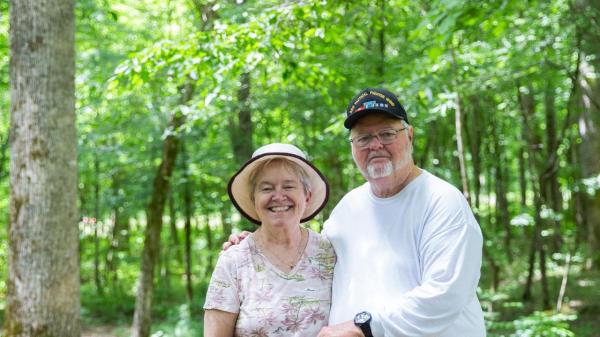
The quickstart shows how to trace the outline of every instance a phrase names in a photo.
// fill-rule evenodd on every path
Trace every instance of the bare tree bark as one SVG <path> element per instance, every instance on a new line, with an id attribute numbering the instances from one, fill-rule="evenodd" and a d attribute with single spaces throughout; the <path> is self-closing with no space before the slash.
<path id="1" fill-rule="evenodd" d="M 79 246 L 77 199 L 77 169 L 74 80 L 75 67 L 74 38 L 74 0 L 10 0 L 10 157 L 10 204 L 8 234 L 8 274 L 4 337 L 74 337 L 80 335 Z"/>

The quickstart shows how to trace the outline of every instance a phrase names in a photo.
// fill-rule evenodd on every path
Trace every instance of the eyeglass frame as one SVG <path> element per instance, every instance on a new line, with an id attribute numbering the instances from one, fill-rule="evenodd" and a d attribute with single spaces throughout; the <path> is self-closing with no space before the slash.
<path id="1" fill-rule="evenodd" d="M 350 143 L 354 144 L 360 149 L 365 149 L 369 147 L 375 137 L 383 145 L 388 145 L 394 143 L 401 132 L 409 128 L 409 125 L 404 124 L 404 127 L 400 128 L 387 128 L 374 133 L 365 134 L 356 136 L 348 139 Z M 385 141 L 381 138 L 381 133 L 385 132 L 389 132 L 394 130 L 394 134 L 392 139 Z M 357 143 L 358 139 L 368 138 L 368 142 L 361 146 Z"/>

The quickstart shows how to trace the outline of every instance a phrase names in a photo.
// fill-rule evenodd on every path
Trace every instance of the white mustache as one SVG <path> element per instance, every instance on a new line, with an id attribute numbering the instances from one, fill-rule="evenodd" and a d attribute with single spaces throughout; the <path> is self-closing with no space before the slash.
<path id="1" fill-rule="evenodd" d="M 388 153 L 384 152 L 370 152 L 368 155 L 367 160 L 370 160 L 375 157 L 385 157 L 389 159 L 390 155 Z"/>

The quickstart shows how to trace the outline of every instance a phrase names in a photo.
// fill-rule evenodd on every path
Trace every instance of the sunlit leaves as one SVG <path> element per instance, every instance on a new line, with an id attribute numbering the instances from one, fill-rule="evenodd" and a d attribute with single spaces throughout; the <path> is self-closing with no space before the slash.
<path id="1" fill-rule="evenodd" d="M 545 130 L 542 90 L 548 82 L 554 89 L 558 124 L 565 121 L 573 83 L 570 77 L 579 53 L 573 21 L 590 23 L 588 15 L 569 16 L 569 0 L 538 1 L 495 0 L 487 1 L 434 0 L 344 1 L 203 1 L 186 2 L 151 0 L 125 1 L 86 0 L 78 2 L 77 71 L 77 101 L 80 167 L 80 199 L 82 212 L 89 214 L 95 207 L 94 187 L 99 186 L 100 216 L 107 225 L 114 210 L 122 207 L 134 217 L 143 212 L 165 135 L 178 134 L 186 145 L 187 175 L 177 168 L 171 182 L 176 196 L 187 183 L 191 186 L 199 229 L 208 221 L 217 232 L 221 221 L 243 222 L 232 209 L 226 191 L 227 182 L 235 168 L 229 134 L 230 122 L 239 110 L 240 74 L 248 74 L 251 85 L 248 105 L 252 112 L 253 140 L 256 146 L 275 141 L 292 142 L 305 149 L 332 182 L 332 205 L 346 191 L 364 182 L 352 161 L 343 121 L 346 102 L 360 89 L 367 86 L 384 86 L 398 94 L 414 127 L 415 157 L 424 168 L 455 183 L 460 181 L 456 170 L 454 114 L 461 103 L 466 146 L 477 144 L 480 152 L 466 154 L 467 169 L 471 176 L 475 159 L 480 161 L 481 202 L 477 214 L 486 236 L 486 246 L 494 257 L 508 263 L 502 253 L 503 226 L 493 218 L 498 210 L 494 174 L 502 163 L 508 175 L 509 220 L 514 233 L 525 234 L 534 223 L 529 189 L 524 206 L 519 201 L 519 152 L 522 146 L 522 122 L 517 94 L 532 94 L 535 103 L 533 121 L 538 133 Z M 582 181 L 577 175 L 579 169 L 569 156 L 582 140 L 571 136 L 578 131 L 578 125 L 568 125 L 559 147 L 560 177 L 563 205 L 568 206 L 579 190 L 597 191 L 597 178 Z M 560 212 L 563 229 L 574 230 L 569 208 L 546 217 L 550 221 Z M 165 129 L 171 114 L 186 116 L 186 123 L 178 130 Z M 182 101 L 182 85 L 191 83 L 196 87 L 190 101 Z M 8 50 L 0 54 L 0 64 L 8 64 Z M 6 32 L 8 28 L 3 15 L 0 25 Z M 0 99 L 7 107 L 8 91 Z M 99 160 L 100 173 L 95 172 L 94 161 Z M 9 43 L 0 36 L 0 45 Z M 121 179 L 121 187 L 113 187 Z M 527 238 L 518 238 L 523 245 Z M 528 161 L 531 153 L 523 154 Z"/>

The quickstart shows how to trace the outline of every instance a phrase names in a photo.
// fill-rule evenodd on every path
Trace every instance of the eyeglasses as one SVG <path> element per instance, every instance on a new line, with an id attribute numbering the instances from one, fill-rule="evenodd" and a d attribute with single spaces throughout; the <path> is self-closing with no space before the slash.
<path id="1" fill-rule="evenodd" d="M 374 134 L 370 134 L 358 135 L 354 138 L 350 138 L 349 141 L 354 144 L 361 149 L 367 148 L 371 143 L 374 138 L 377 138 L 381 144 L 386 145 L 393 143 L 397 139 L 397 135 L 401 132 L 407 129 L 407 126 L 400 129 L 388 129 L 382 130 Z"/>

